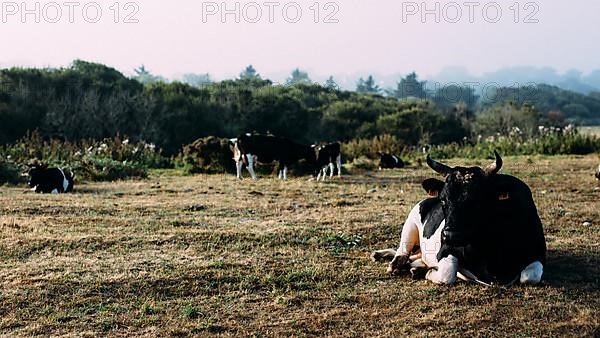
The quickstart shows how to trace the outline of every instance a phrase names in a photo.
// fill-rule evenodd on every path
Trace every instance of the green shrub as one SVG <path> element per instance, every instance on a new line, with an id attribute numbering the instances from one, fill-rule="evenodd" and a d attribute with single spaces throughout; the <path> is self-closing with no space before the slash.
<path id="1" fill-rule="evenodd" d="M 563 129 L 559 128 L 550 128 L 540 127 L 536 136 L 530 137 L 526 137 L 514 132 L 509 135 L 504 136 L 500 135 L 492 136 L 484 139 L 480 137 L 475 143 L 469 144 L 461 144 L 455 143 L 433 146 L 430 150 L 430 154 L 436 158 L 450 158 L 454 157 L 469 158 L 487 158 L 496 149 L 504 156 L 531 155 L 582 155 L 600 152 L 600 138 L 594 135 L 580 134 L 575 128 L 569 127 Z"/>
<path id="2" fill-rule="evenodd" d="M 14 144 L 0 147 L 0 157 L 9 158 L 18 167 L 24 167 L 33 163 L 45 163 L 49 165 L 72 170 L 78 179 L 98 181 L 107 181 L 130 178 L 146 178 L 148 168 L 166 168 L 171 166 L 170 160 L 162 155 L 160 150 L 153 145 L 143 142 L 132 142 L 127 138 L 118 136 L 111 139 L 105 139 L 100 141 L 86 140 L 75 142 L 71 142 L 54 139 L 48 140 L 41 137 L 39 133 L 33 132 Z"/>
<path id="3" fill-rule="evenodd" d="M 88 157 L 78 163 L 72 170 L 77 173 L 77 175 L 93 181 L 112 181 L 130 178 L 146 178 L 148 175 L 146 167 L 139 163 L 126 161 L 119 161 L 108 158 L 102 158 Z"/>
<path id="4" fill-rule="evenodd" d="M 17 184 L 22 182 L 23 180 L 21 173 L 22 172 L 17 164 L 9 160 L 1 159 L 0 157 L 0 184 Z"/>
<path id="5" fill-rule="evenodd" d="M 370 139 L 355 139 L 342 144 L 342 156 L 345 161 L 350 163 L 361 157 L 365 157 L 369 159 L 375 159 L 377 156 L 377 152 L 385 152 L 401 156 L 409 153 L 409 148 L 405 146 L 403 142 L 399 140 L 394 136 L 384 134 L 386 135 L 377 136 Z"/>
<path id="6" fill-rule="evenodd" d="M 206 173 L 212 174 L 217 173 L 235 173 L 235 164 L 233 160 L 233 153 L 231 149 L 229 140 L 215 137 L 205 137 L 197 140 L 190 144 L 183 146 L 182 150 L 175 160 L 176 165 L 184 170 L 187 174 Z"/>

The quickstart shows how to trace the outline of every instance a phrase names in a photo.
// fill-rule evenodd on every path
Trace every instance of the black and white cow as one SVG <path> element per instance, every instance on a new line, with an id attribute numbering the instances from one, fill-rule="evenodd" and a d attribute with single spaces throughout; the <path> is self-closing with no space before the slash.
<path id="1" fill-rule="evenodd" d="M 405 167 L 405 164 L 403 160 L 399 157 L 395 155 L 390 154 L 381 152 L 376 153 L 380 156 L 379 168 L 380 170 L 385 169 L 400 169 Z"/>
<path id="2" fill-rule="evenodd" d="M 599 180 L 600 180 L 600 164 L 596 170 L 595 177 Z"/>
<path id="3" fill-rule="evenodd" d="M 47 165 L 35 165 L 29 168 L 28 174 L 29 178 L 28 184 L 32 191 L 39 193 L 50 193 L 54 194 L 71 192 L 73 190 L 74 182 L 74 175 L 69 171 L 65 171 L 59 168 L 48 168 Z"/>
<path id="4" fill-rule="evenodd" d="M 316 157 L 313 147 L 298 144 L 290 140 L 283 138 L 269 135 L 253 134 L 244 134 L 235 139 L 233 148 L 234 156 L 234 161 L 236 161 L 238 179 L 242 179 L 242 167 L 245 164 L 253 179 L 258 180 L 254 168 L 255 162 L 266 163 L 278 162 L 278 176 L 280 179 L 287 180 L 288 167 L 302 159 L 306 159 L 312 167 L 315 165 Z"/>
<path id="5" fill-rule="evenodd" d="M 410 269 L 413 276 L 417 270 L 426 271 L 425 278 L 438 283 L 448 279 L 452 274 L 463 280 L 477 280 L 468 270 L 447 271 L 439 268 L 447 264 L 438 261 L 438 253 L 441 247 L 442 233 L 445 223 L 441 202 L 437 197 L 444 187 L 444 182 L 432 178 L 424 181 L 422 185 L 430 197 L 418 203 L 410 212 L 402 228 L 400 244 L 398 249 L 386 249 L 373 252 L 371 256 L 374 261 L 391 261 L 388 267 L 388 274 L 397 275 L 402 271 Z"/>
<path id="6" fill-rule="evenodd" d="M 498 174 L 503 164 L 502 157 L 495 151 L 495 161 L 486 168 L 474 167 L 450 167 L 435 161 L 428 156 L 427 163 L 435 171 L 445 176 L 446 180 L 439 197 L 446 221 L 442 236 L 442 245 L 437 258 L 453 260 L 452 267 L 460 266 L 470 271 L 481 280 L 503 284 L 509 284 L 518 280 L 523 283 L 538 284 L 541 279 L 546 258 L 546 245 L 543 228 L 529 187 L 524 182 L 513 176 Z"/>
<path id="7" fill-rule="evenodd" d="M 316 156 L 317 173 L 316 174 L 318 182 L 322 176 L 323 182 L 326 177 L 329 169 L 330 171 L 330 177 L 333 178 L 336 167 L 337 167 L 337 171 L 338 177 L 341 177 L 342 164 L 341 161 L 341 147 L 340 143 L 337 142 L 328 144 L 312 146 L 315 148 Z"/>
<path id="8" fill-rule="evenodd" d="M 522 181 L 512 176 L 497 174 L 502 166 L 502 159 L 496 152 L 496 161 L 485 169 L 478 167 L 458 167 L 452 168 L 435 161 L 428 156 L 427 161 L 429 166 L 437 172 L 446 176 L 446 180 L 439 191 L 439 196 L 420 203 L 418 216 L 409 216 L 409 220 L 419 218 L 422 224 L 422 236 L 416 236 L 427 246 L 421 249 L 426 267 L 431 268 L 430 262 L 437 263 L 437 267 L 429 271 L 426 276 L 431 281 L 442 284 L 453 284 L 457 278 L 472 279 L 482 283 L 512 284 L 517 281 L 528 284 L 538 284 L 541 280 L 546 257 L 546 245 L 542 225 L 529 187 Z M 411 260 L 406 248 L 401 244 L 400 250 L 396 251 L 388 271 L 393 272 L 397 271 L 407 264 L 415 264 Z M 403 242 L 411 243 L 410 237 L 415 237 L 415 231 L 403 230 Z M 385 251 L 373 253 L 376 259 L 391 254 Z M 444 219 L 437 228 L 435 226 L 439 217 Z M 429 257 L 430 250 L 435 253 L 435 259 Z M 420 230 L 417 219 L 415 227 Z M 436 222 L 428 222 L 430 218 Z"/>

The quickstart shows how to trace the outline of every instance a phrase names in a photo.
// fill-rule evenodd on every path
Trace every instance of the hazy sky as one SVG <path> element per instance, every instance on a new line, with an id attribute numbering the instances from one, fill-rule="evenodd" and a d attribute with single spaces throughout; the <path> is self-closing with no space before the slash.
<path id="1" fill-rule="evenodd" d="M 319 23 L 315 23 L 314 1 L 280 1 L 278 6 L 263 4 L 272 0 L 239 2 L 241 18 L 238 24 L 234 14 L 228 14 L 222 23 L 220 2 L 145 0 L 136 2 L 139 12 L 133 16 L 139 23 L 122 23 L 134 7 L 124 8 L 126 0 L 120 3 L 119 23 L 114 23 L 115 11 L 110 9 L 115 0 L 91 2 L 81 1 L 79 6 L 69 7 L 58 1 L 63 16 L 57 17 L 57 6 L 45 1 L 40 2 L 40 23 L 36 23 L 35 14 L 27 14 L 22 22 L 20 2 L 1 1 L 0 17 L 0 66 L 65 66 L 77 58 L 105 63 L 129 74 L 133 68 L 142 64 L 155 73 L 170 77 L 190 72 L 209 73 L 218 79 L 235 76 L 246 65 L 253 64 L 261 74 L 278 80 L 298 65 L 316 78 L 332 75 L 370 73 L 391 74 L 415 71 L 424 76 L 432 76 L 447 66 L 463 66 L 475 74 L 512 66 L 522 65 L 555 67 L 560 72 L 575 68 L 587 73 L 600 67 L 600 2 L 588 0 L 543 0 L 524 8 L 528 0 L 521 1 L 518 19 L 515 14 L 514 0 L 480 1 L 478 6 L 470 7 L 457 0 L 463 16 L 455 20 L 457 12 L 448 0 L 439 2 L 440 23 L 436 23 L 434 14 L 427 15 L 423 24 L 418 1 L 380 0 L 339 0 L 324 8 L 328 0 L 318 2 L 320 8 Z M 333 17 L 339 23 L 324 23 L 325 19 L 336 7 L 339 11 Z M 95 4 L 103 10 L 98 23 L 87 23 L 96 19 Z M 496 18 L 496 3 L 503 11 L 497 23 L 488 23 Z M 302 8 L 302 15 L 297 23 L 288 23 L 296 18 L 296 7 Z M 262 11 L 262 17 L 254 24 L 257 5 Z M 539 23 L 525 23 L 526 17 L 537 10 L 537 14 L 529 19 Z M 228 9 L 235 9 L 235 1 L 226 1 Z M 434 10 L 436 2 L 427 0 L 427 7 Z M 27 6 L 35 11 L 35 1 L 27 1 Z M 82 14 L 84 4 L 88 4 L 86 17 Z M 287 17 L 281 12 L 287 3 Z M 482 12 L 487 3 L 487 16 Z M 271 9 L 273 22 L 269 22 Z M 70 19 L 70 8 L 74 8 Z"/>

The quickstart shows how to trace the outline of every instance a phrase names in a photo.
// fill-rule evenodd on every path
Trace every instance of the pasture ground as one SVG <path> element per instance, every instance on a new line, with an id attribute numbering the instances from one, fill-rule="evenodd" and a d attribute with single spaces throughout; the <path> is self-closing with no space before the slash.
<path id="1" fill-rule="evenodd" d="M 600 324 L 600 184 L 593 177 L 593 168 L 599 164 L 598 156 L 582 157 L 560 157 L 506 158 L 503 172 L 517 175 L 531 185 L 544 225 L 549 251 L 543 286 L 535 287 L 489 288 L 462 282 L 450 288 L 404 277 L 389 277 L 385 272 L 386 265 L 370 262 L 369 255 L 373 250 L 397 246 L 401 226 L 410 208 L 424 196 L 419 183 L 434 174 L 427 168 L 357 174 L 325 183 L 307 182 L 306 178 L 280 182 L 272 178 L 239 182 L 232 176 L 180 176 L 175 172 L 157 172 L 145 181 L 80 184 L 73 195 L 24 195 L 24 187 L 0 187 L 0 335 L 11 336 L 189 336 L 362 336 L 598 336 Z M 484 164 L 480 162 L 454 160 L 448 163 Z"/>

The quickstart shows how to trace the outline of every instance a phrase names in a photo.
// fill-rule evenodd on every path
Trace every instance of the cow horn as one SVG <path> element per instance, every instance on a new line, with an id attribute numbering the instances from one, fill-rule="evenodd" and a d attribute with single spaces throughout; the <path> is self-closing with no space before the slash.
<path id="1" fill-rule="evenodd" d="M 428 155 L 427 158 L 427 162 L 428 166 L 436 172 L 442 175 L 446 176 L 450 174 L 452 170 L 452 168 L 446 165 L 436 161 L 432 159 L 430 155 Z"/>
<path id="2" fill-rule="evenodd" d="M 484 170 L 488 176 L 493 175 L 499 172 L 502 167 L 503 163 L 503 161 L 501 157 L 498 152 L 494 149 L 495 158 L 495 162 L 487 166 Z"/>

